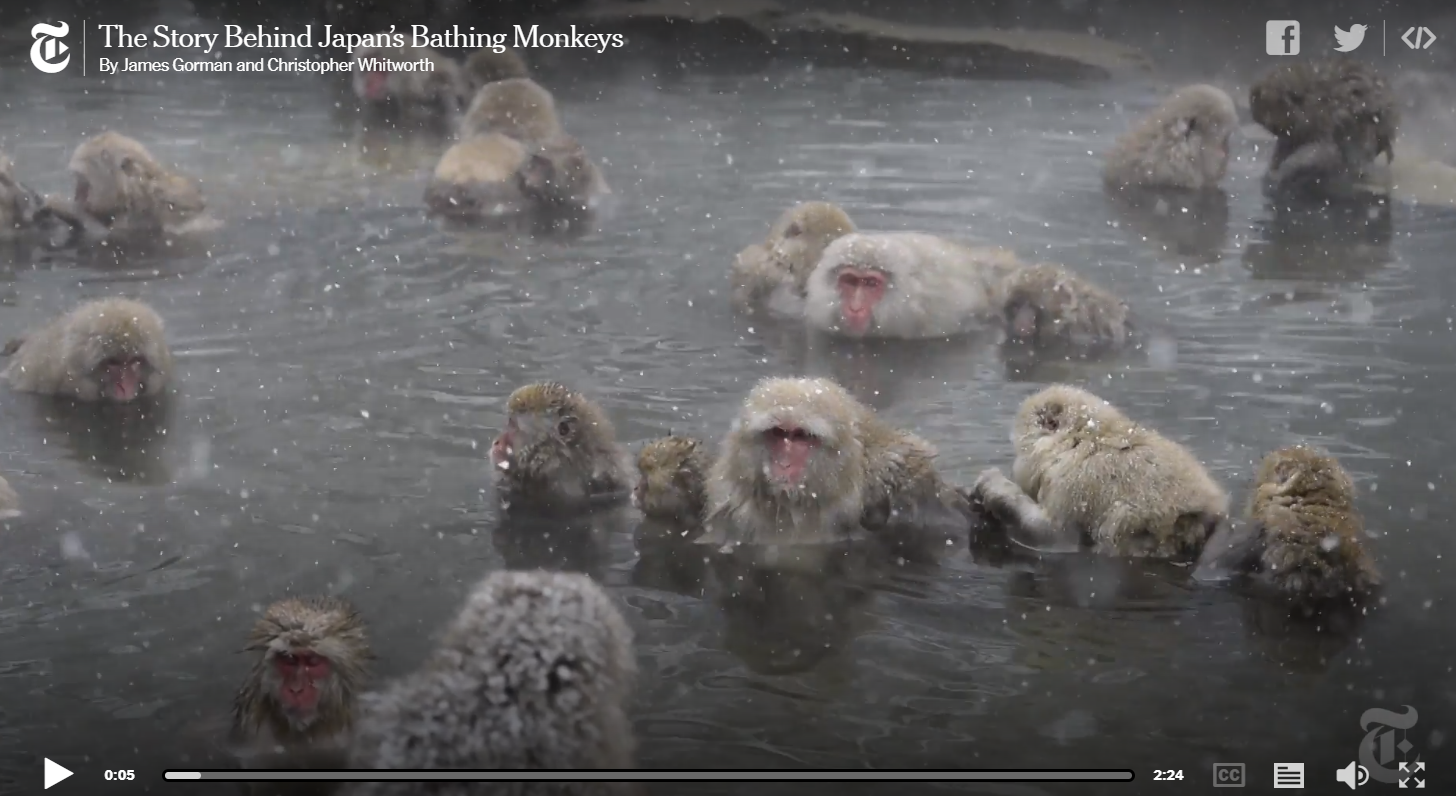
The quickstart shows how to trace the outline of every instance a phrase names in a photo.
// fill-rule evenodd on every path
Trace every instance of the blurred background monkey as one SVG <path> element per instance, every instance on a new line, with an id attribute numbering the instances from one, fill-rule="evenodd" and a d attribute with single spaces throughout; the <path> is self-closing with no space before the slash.
<path id="1" fill-rule="evenodd" d="M 130 402 L 139 398 L 155 398 L 163 395 L 173 370 L 173 359 L 165 339 L 163 322 L 156 312 L 142 302 L 121 298 L 109 298 L 86 303 L 44 327 L 8 343 L 2 352 L 12 359 L 3 374 L 13 389 L 90 401 Z"/>

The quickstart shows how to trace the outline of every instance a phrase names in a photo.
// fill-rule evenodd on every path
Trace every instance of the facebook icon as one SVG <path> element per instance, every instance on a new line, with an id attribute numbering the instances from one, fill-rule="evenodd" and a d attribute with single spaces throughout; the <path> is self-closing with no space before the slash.
<path id="1" fill-rule="evenodd" d="M 1295 20 L 1271 20 L 1266 23 L 1266 52 L 1271 55 L 1298 55 L 1300 51 L 1300 23 Z"/>

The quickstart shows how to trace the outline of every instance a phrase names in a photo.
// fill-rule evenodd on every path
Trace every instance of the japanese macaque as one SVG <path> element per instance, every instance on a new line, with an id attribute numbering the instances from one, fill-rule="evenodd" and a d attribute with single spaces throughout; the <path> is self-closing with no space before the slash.
<path id="1" fill-rule="evenodd" d="M 709 529 L 703 542 L 761 545 L 836 542 L 853 536 L 862 527 L 908 558 L 934 558 L 968 529 L 968 508 L 962 495 L 944 483 L 934 467 L 935 449 L 916 435 L 890 427 L 833 381 L 820 378 L 769 378 L 758 383 L 747 397 L 708 475 Z"/>
<path id="2" fill-rule="evenodd" d="M 650 518 L 693 524 L 701 521 L 706 503 L 705 477 L 713 461 L 705 443 L 698 439 L 677 434 L 647 442 L 637 456 L 638 479 L 631 496 L 632 504 Z"/>
<path id="3" fill-rule="evenodd" d="M 507 400 L 508 423 L 492 444 L 490 455 L 498 495 L 505 506 L 542 510 L 568 510 L 589 504 L 627 498 L 631 485 L 629 456 L 617 443 L 614 428 L 601 408 L 585 396 L 558 383 L 542 382 L 520 387 Z"/>
<path id="4" fill-rule="evenodd" d="M 15 238 L 31 230 L 37 212 L 44 203 L 43 198 L 20 182 L 15 176 L 13 161 L 0 150 L 0 241 Z"/>
<path id="5" fill-rule="evenodd" d="M 949 337 L 999 324 L 1003 302 L 999 290 L 1005 278 L 1020 265 L 1015 255 L 1005 249 L 970 247 L 920 232 L 868 233 L 853 232 L 830 242 L 808 279 L 804 318 L 811 328 L 845 337 L 915 339 Z"/>
<path id="6" fill-rule="evenodd" d="M 424 197 L 427 208 L 432 214 L 461 221 L 479 220 L 513 216 L 526 211 L 527 201 L 518 179 L 518 174 L 527 161 L 527 148 L 518 141 L 502 134 L 473 135 L 453 145 L 443 154 L 427 184 Z"/>
<path id="7" fill-rule="evenodd" d="M 364 621 L 348 603 L 334 597 L 285 599 L 270 605 L 253 627 L 246 649 L 259 655 L 233 704 L 231 739 L 250 755 L 342 745 L 354 725 L 356 703 L 367 681 L 372 656 Z"/>
<path id="8" fill-rule="evenodd" d="M 1018 454 L 1013 465 L 1014 482 L 995 469 L 984 471 L 972 491 L 972 502 L 1000 523 L 1015 540 L 1039 550 L 1063 552 L 1088 547 L 1101 554 L 1191 561 L 1197 558 L 1210 534 L 1227 518 L 1228 496 L 1184 447 L 1133 421 L 1110 404 L 1087 391 L 1064 385 L 1053 385 L 1026 399 L 1017 413 L 1012 438 Z"/>
<path id="9" fill-rule="evenodd" d="M 1399 122 L 1398 102 L 1384 79 L 1369 65 L 1344 56 L 1311 60 L 1295 59 L 1271 69 L 1252 85 L 1250 99 L 1252 119 L 1278 138 L 1265 180 L 1265 191 L 1314 190 L 1326 193 L 1347 191 L 1372 178 L 1371 168 L 1381 153 L 1393 160 L 1393 144 Z"/>
<path id="10" fill-rule="evenodd" d="M 1118 138 L 1106 156 L 1103 175 L 1105 187 L 1113 191 L 1131 188 L 1178 189 L 1199 191 L 1217 189 L 1227 170 L 1230 136 L 1239 127 L 1236 105 L 1226 92 L 1211 85 L 1197 84 L 1180 89 Z"/>
<path id="11" fill-rule="evenodd" d="M 1128 305 L 1113 294 L 1057 265 L 1041 264 L 1018 269 L 1008 277 L 1004 286 L 1007 332 L 1009 341 L 1042 349 L 1090 354 L 1122 349 L 1134 338 L 1134 329 Z"/>
<path id="12" fill-rule="evenodd" d="M 463 139 L 475 135 L 499 133 L 526 144 L 539 144 L 564 133 L 550 91 L 528 78 L 512 78 L 486 84 L 477 91 L 459 125 L 459 137 Z"/>
<path id="13" fill-rule="evenodd" d="M 490 574 L 475 587 L 434 652 L 416 672 L 363 699 L 361 719 L 351 749 L 352 768 L 384 770 L 403 769 L 593 770 L 635 768 L 635 738 L 627 712 L 637 676 L 632 631 L 610 597 L 590 577 L 542 571 L 503 571 Z M 590 796 L 636 792 L 636 783 L 549 783 L 468 783 L 358 783 L 345 791 L 353 796 L 402 796 L 507 792 L 525 795 Z"/>
<path id="14" fill-rule="evenodd" d="M 538 144 L 518 170 L 516 176 L 519 189 L 533 210 L 550 214 L 580 214 L 592 210 L 600 198 L 611 192 L 598 166 L 592 161 L 579 141 L 568 134 L 562 133 Z"/>
<path id="15" fill-rule="evenodd" d="M 1210 540 L 1199 568 L 1200 577 L 1224 571 L 1251 575 L 1257 584 L 1298 609 L 1310 611 L 1335 603 L 1359 605 L 1378 590 L 1383 578 L 1365 546 L 1363 522 L 1354 505 L 1355 486 L 1351 477 L 1333 456 L 1305 446 L 1281 448 L 1268 454 L 1259 466 L 1248 507 L 1247 527 L 1225 526 Z"/>
<path id="16" fill-rule="evenodd" d="M 517 51 L 507 48 L 498 51 L 488 48 L 484 48 L 473 53 L 465 60 L 464 73 L 474 91 L 489 83 L 515 78 L 530 78 L 529 68 Z"/>
<path id="17" fill-rule="evenodd" d="M 201 229 L 215 223 L 205 216 L 206 203 L 197 181 L 164 167 L 139 141 L 109 130 L 86 140 L 73 153 L 68 167 L 76 180 L 74 203 L 47 202 L 47 210 L 65 218 L 78 228 L 88 228 L 87 220 L 104 228 L 104 242 L 116 244 L 148 244 Z M 80 218 L 68 218 L 73 212 Z"/>
<path id="18" fill-rule="evenodd" d="M 829 243 L 857 228 L 842 208 L 830 202 L 812 201 L 798 204 L 784 211 L 774 223 L 764 241 L 747 247 L 738 254 L 731 269 L 732 304 L 739 311 L 750 315 L 761 308 L 785 317 L 795 317 L 801 315 L 809 276 Z"/>
<path id="19" fill-rule="evenodd" d="M 460 66 L 449 58 L 427 47 L 375 47 L 356 48 L 353 58 L 352 86 L 354 94 L 365 110 L 379 120 L 400 120 L 417 123 L 449 123 L 457 119 L 469 100 L 471 86 Z M 393 71 L 389 65 L 428 62 L 433 67 L 408 71 Z"/>
<path id="20" fill-rule="evenodd" d="M 86 303 L 42 328 L 7 344 L 2 353 L 13 358 L 2 374 L 15 390 L 74 398 L 78 400 L 128 402 L 141 398 L 158 398 L 166 388 L 173 369 L 173 358 L 165 339 L 163 322 L 154 310 L 142 302 L 121 298 L 108 298 Z"/>

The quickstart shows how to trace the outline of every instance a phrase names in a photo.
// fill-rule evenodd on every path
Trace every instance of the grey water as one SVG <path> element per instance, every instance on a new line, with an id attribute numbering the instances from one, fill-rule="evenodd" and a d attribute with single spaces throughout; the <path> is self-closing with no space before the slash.
<path id="1" fill-rule="evenodd" d="M 1255 135 L 1236 138 L 1228 211 L 1191 235 L 1164 219 L 1120 211 L 1100 192 L 1098 153 L 1165 88 L 1153 82 L 1078 85 L 968 81 L 785 66 L 754 74 L 550 80 L 567 125 L 602 163 L 617 201 L 595 228 L 573 236 L 441 230 L 422 215 L 423 180 L 445 143 L 427 136 L 361 132 L 326 79 L 302 75 L 46 76 L 6 68 L 0 143 L 38 190 L 64 193 L 69 149 L 100 128 L 121 129 L 202 181 L 222 228 L 202 247 L 124 261 L 15 251 L 0 266 L 0 336 L 14 336 L 86 298 L 123 293 L 149 301 L 163 316 L 180 365 L 174 399 L 163 418 L 91 416 L 19 394 L 0 392 L 0 470 L 22 497 L 25 513 L 0 527 L 0 774 L 16 792 L 33 790 L 45 755 L 94 788 L 105 769 L 134 768 L 146 789 L 167 793 L 161 769 L 207 762 L 198 728 L 225 711 L 249 663 L 238 651 L 258 609 L 285 594 L 342 593 L 370 619 L 384 678 L 409 671 L 475 579 L 500 567 L 564 566 L 588 570 L 615 593 L 635 630 L 642 674 L 634 710 L 644 769 L 1132 767 L 1138 781 L 1122 785 L 941 785 L 949 791 L 1008 794 L 1162 791 L 1153 769 L 1180 770 L 1179 790 L 1209 787 L 1211 764 L 1246 762 L 1250 783 L 1267 787 L 1272 761 L 1308 761 L 1312 788 L 1356 755 L 1365 709 L 1415 707 L 1421 719 L 1407 737 L 1428 761 L 1446 755 L 1455 698 L 1450 515 L 1456 437 L 1452 416 L 1456 225 L 1450 212 L 1395 203 L 1387 229 L 1361 215 L 1301 227 L 1272 212 L 1258 190 L 1267 149 Z M 1256 459 L 1275 446 L 1307 441 L 1331 449 L 1357 477 L 1372 546 L 1389 582 L 1383 605 L 1342 634 L 1288 625 L 1237 590 L 1189 585 L 1182 571 L 1078 559 L 1001 566 L 955 550 L 940 566 L 784 574 L 754 600 L 729 601 L 697 586 L 698 561 L 664 559 L 627 511 L 552 536 L 503 527 L 489 488 L 486 452 L 512 388 L 537 379 L 562 380 L 601 401 L 630 445 L 672 431 L 719 439 L 743 394 L 763 375 L 833 374 L 892 421 L 936 442 L 944 472 L 961 484 L 1012 459 L 1008 424 L 1019 401 L 1052 380 L 1082 384 L 1191 448 L 1241 502 Z M 866 350 L 804 343 L 792 331 L 734 317 L 727 304 L 726 271 L 737 249 L 760 239 L 783 207 L 815 197 L 841 202 L 863 228 L 921 230 L 1009 246 L 1027 258 L 1061 262 L 1115 290 L 1170 331 L 1177 350 L 1092 363 L 1015 363 L 983 341 Z M 714 784 L 708 792 L 803 792 L 804 786 Z"/>

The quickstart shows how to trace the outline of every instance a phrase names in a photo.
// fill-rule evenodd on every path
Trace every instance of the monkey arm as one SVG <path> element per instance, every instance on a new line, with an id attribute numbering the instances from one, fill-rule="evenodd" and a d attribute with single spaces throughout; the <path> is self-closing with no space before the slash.
<path id="1" fill-rule="evenodd" d="M 1080 531 L 1052 519 L 1042 507 L 997 469 L 991 468 L 981 474 L 971 492 L 972 504 L 995 529 L 1006 534 L 1009 540 L 1019 545 L 1040 553 L 1064 553 L 1081 551 L 1083 545 Z"/>
<path id="2" fill-rule="evenodd" d="M 1209 582 L 1225 581 L 1250 572 L 1256 567 L 1264 547 L 1264 529 L 1261 523 L 1230 520 L 1223 523 L 1208 539 L 1192 573 L 1194 580 Z"/>

